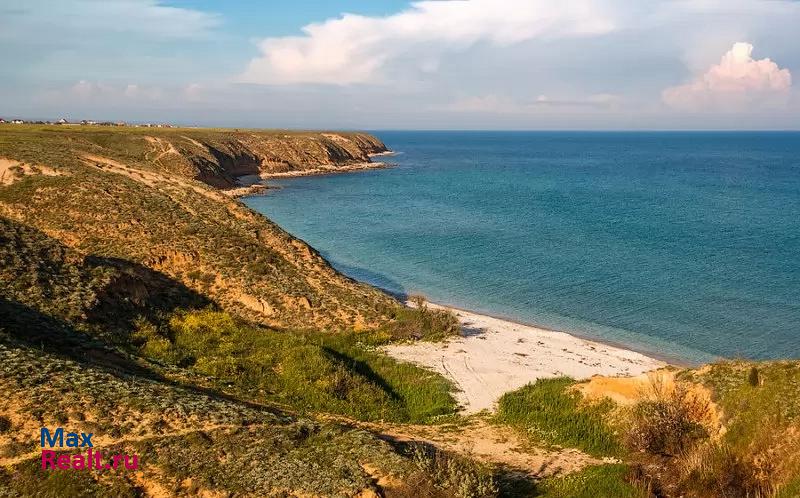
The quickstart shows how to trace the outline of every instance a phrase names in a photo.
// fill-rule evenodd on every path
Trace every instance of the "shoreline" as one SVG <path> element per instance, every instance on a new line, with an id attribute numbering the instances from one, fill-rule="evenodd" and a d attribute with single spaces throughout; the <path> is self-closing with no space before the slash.
<path id="1" fill-rule="evenodd" d="M 579 331 L 565 330 L 555 329 L 531 322 L 522 321 L 506 316 L 495 314 L 488 312 L 471 310 L 446 303 L 441 303 L 429 302 L 429 303 L 441 308 L 456 312 L 482 316 L 524 327 L 529 327 L 546 332 L 567 334 L 577 339 L 583 340 L 590 343 L 595 343 L 614 348 L 634 352 L 661 362 L 667 365 L 682 368 L 695 368 L 704 364 L 704 362 L 694 362 L 671 355 L 651 351 L 643 347 L 639 348 L 623 342 L 597 338 Z"/>
<path id="2" fill-rule="evenodd" d="M 584 338 L 568 333 L 516 322 L 443 305 L 428 303 L 429 308 L 449 310 L 454 313 L 461 324 L 462 334 L 439 343 L 419 342 L 384 346 L 381 350 L 396 359 L 410 362 L 437 372 L 450 380 L 458 390 L 455 396 L 467 414 L 494 409 L 497 400 L 507 392 L 515 390 L 539 379 L 565 376 L 583 380 L 599 375 L 611 377 L 634 377 L 677 364 L 621 346 Z"/>

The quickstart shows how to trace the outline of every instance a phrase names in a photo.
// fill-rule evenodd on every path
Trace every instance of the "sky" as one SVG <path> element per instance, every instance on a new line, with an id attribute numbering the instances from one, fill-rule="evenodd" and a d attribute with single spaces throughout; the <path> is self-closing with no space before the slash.
<path id="1" fill-rule="evenodd" d="M 0 0 L 0 117 L 94 119 L 207 126 L 354 129 L 580 129 L 584 130 L 691 129 L 800 129 L 800 33 L 800 0 L 421 0 L 274 1 L 270 0 Z"/>

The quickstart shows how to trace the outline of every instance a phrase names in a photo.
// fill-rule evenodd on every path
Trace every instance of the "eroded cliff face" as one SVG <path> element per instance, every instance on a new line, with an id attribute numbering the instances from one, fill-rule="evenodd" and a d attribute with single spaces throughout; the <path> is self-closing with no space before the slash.
<path id="1" fill-rule="evenodd" d="M 203 130 L 143 137 L 154 148 L 150 155 L 162 166 L 220 188 L 229 188 L 237 185 L 236 179 L 241 176 L 274 173 L 301 172 L 323 168 L 328 170 L 371 162 L 370 155 L 387 151 L 386 146 L 374 136 L 363 133 L 344 133 L 322 132 L 316 133 L 274 132 L 210 131 Z"/>

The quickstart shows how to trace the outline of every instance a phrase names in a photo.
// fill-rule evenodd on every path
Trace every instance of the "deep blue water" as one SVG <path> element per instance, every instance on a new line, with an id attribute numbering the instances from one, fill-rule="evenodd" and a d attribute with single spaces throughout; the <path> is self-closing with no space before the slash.
<path id="1" fill-rule="evenodd" d="M 398 132 L 376 132 L 398 155 L 386 159 L 397 166 L 384 170 L 274 181 L 283 188 L 245 202 L 321 251 L 335 266 L 352 277 L 398 292 L 423 292 L 431 300 L 618 343 L 688 361 L 705 361 L 714 356 L 760 358 L 800 357 L 800 133 Z"/>

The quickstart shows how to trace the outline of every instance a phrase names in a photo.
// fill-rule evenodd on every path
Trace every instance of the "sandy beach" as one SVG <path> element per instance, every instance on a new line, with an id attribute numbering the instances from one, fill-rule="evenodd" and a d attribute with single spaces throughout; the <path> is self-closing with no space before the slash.
<path id="1" fill-rule="evenodd" d="M 432 369 L 450 379 L 458 389 L 456 397 L 467 414 L 487 410 L 493 410 L 498 399 L 506 392 L 514 390 L 538 379 L 566 376 L 584 380 L 595 375 L 614 376 L 634 376 L 665 366 L 664 362 L 630 350 L 587 340 L 562 332 L 558 332 L 447 307 L 457 316 L 462 325 L 462 336 L 439 343 L 422 342 L 387 346 L 383 349 L 392 357 Z M 432 308 L 447 308 L 434 304 L 428 304 Z"/>

